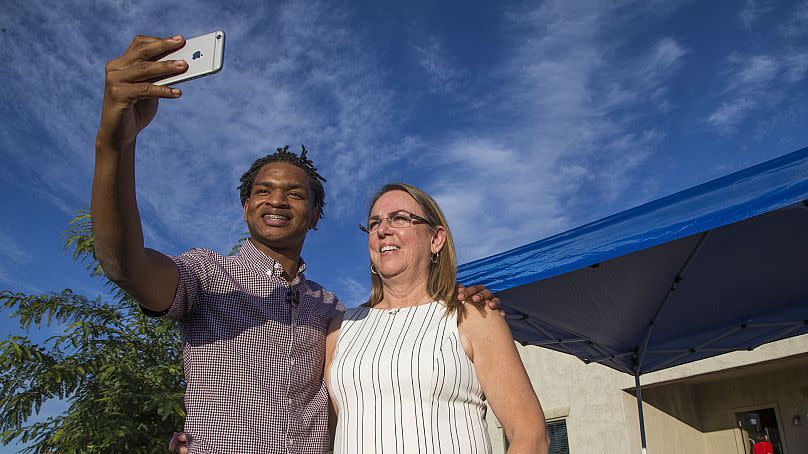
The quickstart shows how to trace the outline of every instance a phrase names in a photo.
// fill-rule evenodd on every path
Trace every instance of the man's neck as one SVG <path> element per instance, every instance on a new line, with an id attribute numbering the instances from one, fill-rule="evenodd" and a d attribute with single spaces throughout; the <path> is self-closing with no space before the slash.
<path id="1" fill-rule="evenodd" d="M 284 278 L 289 282 L 294 280 L 297 274 L 299 268 L 300 254 L 302 246 L 292 249 L 284 249 L 272 248 L 251 238 L 249 239 L 259 252 L 260 251 L 280 264 L 284 271 Z"/>

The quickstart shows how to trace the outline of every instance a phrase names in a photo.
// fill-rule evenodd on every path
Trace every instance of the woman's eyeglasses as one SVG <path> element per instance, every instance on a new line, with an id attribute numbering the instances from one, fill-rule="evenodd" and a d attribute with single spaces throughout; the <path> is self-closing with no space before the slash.
<path id="1" fill-rule="evenodd" d="M 368 234 L 375 232 L 385 220 L 389 223 L 390 227 L 397 228 L 404 228 L 409 227 L 414 224 L 426 224 L 434 227 L 431 222 L 419 216 L 409 212 L 403 211 L 399 211 L 391 216 L 382 218 L 369 218 L 367 225 L 360 224 L 359 226 L 360 230 Z"/>

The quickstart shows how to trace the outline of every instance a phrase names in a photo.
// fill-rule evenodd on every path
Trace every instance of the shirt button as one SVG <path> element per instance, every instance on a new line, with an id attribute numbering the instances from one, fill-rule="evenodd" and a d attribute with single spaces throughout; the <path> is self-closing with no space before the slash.
<path id="1" fill-rule="evenodd" d="M 294 399 L 290 398 L 288 400 L 289 405 L 291 406 L 293 404 L 293 400 Z"/>
<path id="2" fill-rule="evenodd" d="M 294 440 L 293 439 L 289 439 L 288 442 L 289 445 L 293 445 L 294 444 Z"/>

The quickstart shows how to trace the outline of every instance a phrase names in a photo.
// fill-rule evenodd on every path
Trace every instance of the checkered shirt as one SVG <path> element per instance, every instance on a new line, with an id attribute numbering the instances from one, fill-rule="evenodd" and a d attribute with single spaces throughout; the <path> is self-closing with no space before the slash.
<path id="1" fill-rule="evenodd" d="M 245 241 L 237 255 L 226 257 L 209 250 L 195 249 L 173 258 L 179 270 L 179 286 L 166 316 L 178 320 L 182 335 L 184 372 L 187 384 L 185 402 L 187 415 L 184 429 L 188 437 L 189 453 L 276 453 L 295 454 L 328 452 L 328 396 L 323 381 L 325 337 L 330 320 L 344 308 L 332 293 L 304 277 L 305 266 L 302 261 L 297 275 L 291 284 L 284 279 L 281 265 L 255 248 L 251 241 Z"/>

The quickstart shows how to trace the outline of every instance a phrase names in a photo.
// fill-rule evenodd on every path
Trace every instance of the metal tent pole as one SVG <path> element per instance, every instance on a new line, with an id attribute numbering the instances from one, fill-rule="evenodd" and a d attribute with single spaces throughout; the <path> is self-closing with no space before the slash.
<path id="1" fill-rule="evenodd" d="M 640 375 L 638 371 L 635 375 L 635 392 L 637 401 L 638 409 L 640 432 L 641 440 L 642 454 L 647 454 L 646 436 L 645 429 L 643 410 L 642 405 L 642 398 L 640 380 Z"/>

